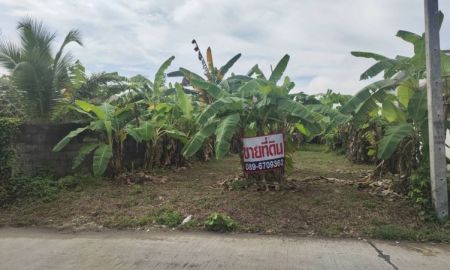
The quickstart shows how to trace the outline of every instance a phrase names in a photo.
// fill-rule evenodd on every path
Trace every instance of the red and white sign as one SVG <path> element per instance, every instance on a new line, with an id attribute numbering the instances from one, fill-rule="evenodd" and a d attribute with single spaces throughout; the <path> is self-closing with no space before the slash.
<path id="1" fill-rule="evenodd" d="M 267 170 L 272 170 L 284 168 L 284 159 L 285 155 L 283 133 L 255 137 L 243 138 L 243 142 L 244 172 L 255 172 Z"/>

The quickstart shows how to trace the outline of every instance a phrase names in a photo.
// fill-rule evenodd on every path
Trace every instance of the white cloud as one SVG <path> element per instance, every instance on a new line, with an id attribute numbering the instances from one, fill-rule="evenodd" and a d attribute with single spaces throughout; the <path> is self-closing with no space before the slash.
<path id="1" fill-rule="evenodd" d="M 143 74 L 151 77 L 162 62 L 172 55 L 176 56 L 172 69 L 182 65 L 201 74 L 201 67 L 192 48 L 191 39 L 196 38 L 203 50 L 208 46 L 212 47 L 216 65 L 220 65 L 239 52 L 243 55 L 232 71 L 245 72 L 257 63 L 267 72 L 286 53 L 291 54 L 291 61 L 286 72 L 297 84 L 296 90 L 311 93 L 324 92 L 328 87 L 345 93 L 354 93 L 368 82 L 359 82 L 359 75 L 371 64 L 370 60 L 352 57 L 349 51 L 356 50 L 372 51 L 390 56 L 411 54 L 411 49 L 406 43 L 395 37 L 396 30 L 403 29 L 419 33 L 423 32 L 423 0 L 339 0 L 300 0 L 296 1 L 282 0 L 275 1 L 263 0 L 171 0 L 159 1 L 132 0 L 122 1 L 92 0 L 64 1 L 0 0 L 0 24 L 3 38 L 17 39 L 15 24 L 22 17 L 28 15 L 41 19 L 52 29 L 57 31 L 59 40 L 71 28 L 80 28 L 84 38 L 85 47 L 70 46 L 72 53 L 83 62 L 91 72 L 106 71 L 117 71 L 125 75 Z M 450 48 L 450 20 L 446 19 L 442 30 L 441 43 L 442 48 Z M 439 1 L 444 14 L 450 14 L 450 1 Z"/>
<path id="2" fill-rule="evenodd" d="M 197 16 L 201 14 L 203 10 L 202 7 L 205 3 L 201 3 L 204 1 L 196 0 L 188 0 L 184 2 L 184 3 L 174 10 L 173 15 L 173 20 L 178 23 L 182 23 L 186 20 Z"/>

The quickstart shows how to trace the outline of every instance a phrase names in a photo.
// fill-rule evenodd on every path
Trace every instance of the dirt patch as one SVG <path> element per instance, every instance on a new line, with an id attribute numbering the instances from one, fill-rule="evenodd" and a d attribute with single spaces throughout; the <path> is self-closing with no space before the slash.
<path id="1" fill-rule="evenodd" d="M 299 151 L 295 157 L 294 167 L 288 174 L 289 179 L 296 182 L 296 188 L 289 190 L 258 192 L 251 190 L 226 190 L 219 184 L 226 179 L 238 175 L 241 171 L 238 157 L 232 156 L 220 161 L 193 164 L 192 167 L 179 170 L 161 172 L 155 178 L 161 181 L 144 181 L 138 185 L 129 185 L 104 181 L 99 185 L 88 187 L 78 191 L 64 191 L 58 194 L 57 199 L 49 203 L 21 202 L 0 210 L 0 225 L 6 226 L 29 225 L 48 226 L 63 229 L 96 230 L 106 227 L 115 228 L 132 228 L 147 229 L 159 227 L 155 219 L 165 211 L 177 211 L 183 218 L 191 214 L 194 219 L 182 228 L 193 230 L 202 229 L 205 218 L 213 212 L 221 212 L 229 216 L 238 223 L 238 231 L 277 234 L 317 235 L 331 237 L 363 237 L 372 236 L 374 231 L 381 226 L 390 225 L 411 230 L 417 230 L 428 226 L 419 217 L 418 211 L 406 199 L 400 198 L 393 199 L 371 194 L 355 186 L 331 181 L 323 181 L 323 177 L 344 180 L 353 180 L 363 178 L 374 167 L 366 165 L 351 164 L 344 157 L 320 151 Z"/>

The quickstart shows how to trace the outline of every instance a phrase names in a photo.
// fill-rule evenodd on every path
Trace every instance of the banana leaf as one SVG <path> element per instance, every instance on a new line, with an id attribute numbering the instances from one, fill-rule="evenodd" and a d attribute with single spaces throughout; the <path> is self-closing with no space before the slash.
<path id="1" fill-rule="evenodd" d="M 100 144 L 98 148 L 95 150 L 93 158 L 93 171 L 95 176 L 100 176 L 104 174 L 111 158 L 112 158 L 113 154 L 111 145 L 104 144 Z"/>
<path id="2" fill-rule="evenodd" d="M 276 83 L 280 80 L 286 68 L 290 58 L 290 56 L 286 54 L 278 63 L 272 73 L 270 77 L 269 76 L 269 81 Z"/>
<path id="3" fill-rule="evenodd" d="M 413 133 L 413 126 L 409 123 L 403 123 L 398 125 L 387 127 L 384 137 L 380 140 L 378 150 L 378 158 L 385 160 L 390 158 L 396 150 L 399 143 L 407 136 Z"/>
<path id="4" fill-rule="evenodd" d="M 229 115 L 222 119 L 215 132 L 216 137 L 215 152 L 216 158 L 220 159 L 224 157 L 228 152 L 230 148 L 230 143 L 234 133 L 236 132 L 236 128 L 239 124 L 240 120 L 240 114 L 233 114 Z"/>

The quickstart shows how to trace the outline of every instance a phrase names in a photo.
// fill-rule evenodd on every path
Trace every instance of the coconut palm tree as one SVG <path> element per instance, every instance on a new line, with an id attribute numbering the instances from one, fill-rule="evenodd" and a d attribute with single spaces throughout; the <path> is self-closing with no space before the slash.
<path id="1" fill-rule="evenodd" d="M 4 40 L 0 41 L 0 65 L 7 69 L 10 73 L 14 85 L 23 95 L 27 118 L 35 120 L 45 121 L 49 120 L 56 99 L 69 81 L 69 77 L 66 71 L 73 61 L 70 53 L 63 53 L 65 46 L 73 42 L 82 45 L 79 30 L 73 30 L 69 31 L 56 54 L 53 56 L 52 49 L 56 34 L 49 31 L 45 25 L 40 21 L 28 17 L 20 20 L 17 27 L 19 34 L 20 40 L 19 44 L 9 41 Z"/>

